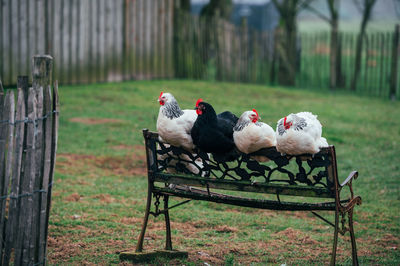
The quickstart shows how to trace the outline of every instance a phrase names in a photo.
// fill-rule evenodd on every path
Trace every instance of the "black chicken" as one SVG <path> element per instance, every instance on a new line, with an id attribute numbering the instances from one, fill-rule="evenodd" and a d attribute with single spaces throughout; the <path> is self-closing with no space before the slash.
<path id="1" fill-rule="evenodd" d="M 236 154 L 235 145 L 233 139 L 233 128 L 239 118 L 227 110 L 217 116 L 213 107 L 209 104 L 199 99 L 196 104 L 196 111 L 198 116 L 191 130 L 191 134 L 194 144 L 203 151 L 212 153 L 215 159 L 222 160 L 232 160 L 233 158 L 232 154 Z"/>

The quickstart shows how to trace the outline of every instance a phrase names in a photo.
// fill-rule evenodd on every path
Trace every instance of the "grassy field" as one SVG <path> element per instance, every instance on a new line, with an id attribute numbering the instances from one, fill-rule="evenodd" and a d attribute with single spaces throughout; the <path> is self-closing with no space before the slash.
<path id="1" fill-rule="evenodd" d="M 218 113 L 227 109 L 239 115 L 244 111 L 256 108 L 264 121 L 274 127 L 280 118 L 292 112 L 309 111 L 317 114 L 323 126 L 323 135 L 337 150 L 339 176 L 342 181 L 352 169 L 359 170 L 360 176 L 353 184 L 357 195 L 361 195 L 364 204 L 355 208 L 355 227 L 360 263 L 364 265 L 400 265 L 400 119 L 400 103 L 328 91 L 298 90 L 241 84 L 188 81 L 139 81 L 85 86 L 61 86 L 60 91 L 61 108 L 59 142 L 49 233 L 48 259 L 50 264 L 65 265 L 107 265 L 120 263 L 117 252 L 134 249 L 143 218 L 147 186 L 142 128 L 154 130 L 159 108 L 157 98 L 161 90 L 173 93 L 183 108 L 193 108 L 198 97 L 213 104 Z M 189 251 L 189 258 L 185 261 L 173 261 L 169 263 L 190 265 L 219 264 L 234 265 L 239 264 L 270 265 L 293 264 L 321 265 L 329 262 L 332 243 L 333 229 L 307 212 L 280 212 L 228 206 L 204 202 L 192 202 L 171 211 L 173 244 L 175 249 Z M 146 249 L 160 248 L 164 246 L 164 222 L 162 217 L 150 218 L 145 244 Z M 351 249 L 348 236 L 340 236 L 337 262 L 341 265 L 351 265 Z M 173 198 L 172 204 L 180 201 Z M 154 263 L 168 263 L 164 260 Z M 328 217 L 334 219 L 331 212 Z"/>

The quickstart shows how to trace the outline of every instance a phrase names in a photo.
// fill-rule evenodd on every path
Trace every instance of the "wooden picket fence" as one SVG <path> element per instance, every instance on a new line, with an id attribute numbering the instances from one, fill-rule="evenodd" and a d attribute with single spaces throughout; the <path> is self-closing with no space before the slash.
<path id="1" fill-rule="evenodd" d="M 16 75 L 29 75 L 29 60 L 36 54 L 50 54 L 54 59 L 53 79 L 57 78 L 61 84 L 89 83 L 137 79 L 168 78 L 173 78 L 172 48 L 173 30 L 173 14 L 174 0 L 44 0 L 0 0 L 0 76 L 6 86 L 14 84 Z"/>
<path id="2" fill-rule="evenodd" d="M 375 32 L 366 34 L 363 39 L 364 44 L 362 51 L 362 56 L 360 73 L 356 91 L 363 94 L 388 98 L 391 93 L 396 94 L 400 100 L 400 90 L 398 87 L 400 83 L 400 77 L 398 65 L 400 58 L 399 26 L 397 25 L 394 31 L 388 32 Z M 330 34 L 327 32 L 319 32 L 315 33 L 304 33 L 300 35 L 301 41 L 301 55 L 297 78 L 297 85 L 303 87 L 310 87 L 319 88 L 328 86 L 330 77 L 329 61 L 330 39 Z M 351 81 L 353 77 L 356 52 L 357 35 L 353 33 L 339 33 L 340 53 L 337 58 L 340 62 L 340 74 L 338 82 L 338 88 L 351 90 Z"/>
<path id="3" fill-rule="evenodd" d="M 0 81 L 0 207 L 0 234 L 0 265 L 8 265 L 12 263 L 16 265 L 45 265 L 49 215 L 55 162 L 56 158 L 59 107 L 57 81 L 52 89 L 50 84 L 51 76 L 52 60 L 51 56 L 37 56 L 33 58 L 32 87 L 28 88 L 28 76 L 18 77 L 18 90 L 15 96 L 14 90 L 4 91 Z"/>
<path id="4" fill-rule="evenodd" d="M 280 62 L 279 54 L 286 53 L 280 45 L 285 36 L 282 32 L 262 32 L 250 28 L 245 25 L 237 26 L 220 18 L 207 19 L 182 12 L 176 12 L 173 16 L 178 17 L 174 35 L 174 54 L 175 76 L 179 78 L 218 80 L 223 81 L 279 85 L 278 75 Z M 357 93 L 388 98 L 393 97 L 400 99 L 400 76 L 399 72 L 400 56 L 399 25 L 392 32 L 367 33 L 363 39 L 361 67 L 356 89 Z M 315 32 L 313 33 L 298 33 L 298 44 L 296 48 L 297 61 L 295 66 L 296 86 L 311 88 L 328 88 L 330 83 L 330 32 Z M 340 78 L 336 89 L 351 90 L 351 83 L 354 73 L 357 33 L 339 33 L 340 50 L 338 57 L 340 64 Z"/>
<path id="5" fill-rule="evenodd" d="M 283 35 L 278 32 L 263 32 L 249 28 L 245 24 L 240 27 L 218 17 L 212 19 L 195 16 L 179 9 L 176 0 L 43 0 L 1 0 L 0 9 L 0 77 L 6 86 L 12 86 L 15 82 L 15 75 L 27 75 L 29 71 L 29 58 L 35 54 L 51 54 L 54 58 L 53 79 L 57 78 L 61 84 L 84 84 L 113 81 L 168 78 L 214 80 L 236 82 L 257 83 L 267 85 L 283 85 L 278 71 L 284 60 L 282 45 Z M 400 99 L 400 76 L 399 72 L 400 56 L 399 26 L 392 32 L 367 33 L 363 39 L 362 59 L 356 91 L 363 94 Z M 295 74 L 297 87 L 329 88 L 330 84 L 329 58 L 330 40 L 330 32 L 298 33 L 297 60 Z M 352 90 L 351 81 L 354 75 L 357 33 L 340 33 L 339 42 L 341 48 L 337 60 L 341 62 L 337 89 Z"/>

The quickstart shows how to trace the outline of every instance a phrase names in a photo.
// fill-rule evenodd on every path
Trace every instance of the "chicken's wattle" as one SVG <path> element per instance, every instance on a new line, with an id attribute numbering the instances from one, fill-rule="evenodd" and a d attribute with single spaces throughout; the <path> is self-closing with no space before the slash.
<path id="1" fill-rule="evenodd" d="M 196 103 L 196 107 L 195 108 L 197 115 L 202 115 L 202 111 L 200 107 L 199 109 L 199 103 L 203 102 L 203 99 L 199 98 Z"/>
<path id="2" fill-rule="evenodd" d="M 287 117 L 285 117 L 284 120 L 284 124 L 283 124 L 286 130 L 290 128 L 292 124 L 292 122 L 288 122 L 287 124 L 286 120 L 287 122 Z"/>
<path id="3" fill-rule="evenodd" d="M 258 121 L 259 117 L 258 113 L 255 109 L 251 110 L 257 114 L 253 117 L 252 122 L 255 123 Z"/>
<path id="4" fill-rule="evenodd" d="M 161 92 L 159 96 L 158 100 L 161 106 L 162 104 L 162 107 L 165 103 L 165 102 L 162 98 L 163 92 Z"/>

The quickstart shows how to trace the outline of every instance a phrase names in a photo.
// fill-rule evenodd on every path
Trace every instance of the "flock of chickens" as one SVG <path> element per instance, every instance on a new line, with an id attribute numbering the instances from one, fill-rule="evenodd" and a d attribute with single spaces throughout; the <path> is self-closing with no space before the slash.
<path id="1" fill-rule="evenodd" d="M 195 152 L 196 147 L 205 152 L 213 154 L 214 158 L 222 157 L 229 158 L 229 154 L 233 155 L 237 154 L 237 150 L 247 154 L 265 148 L 276 146 L 277 151 L 283 154 L 297 155 L 302 154 L 314 154 L 319 152 L 320 148 L 329 146 L 326 139 L 321 137 L 322 131 L 322 127 L 316 116 L 309 112 L 302 112 L 295 114 L 291 114 L 279 120 L 275 131 L 267 124 L 259 121 L 260 117 L 256 110 L 246 111 L 239 117 L 228 111 L 217 114 L 211 104 L 198 99 L 194 110 L 187 109 L 182 110 L 172 94 L 161 92 L 158 100 L 160 107 L 157 123 L 157 130 L 162 141 L 174 146 L 181 147 L 190 152 Z"/>

